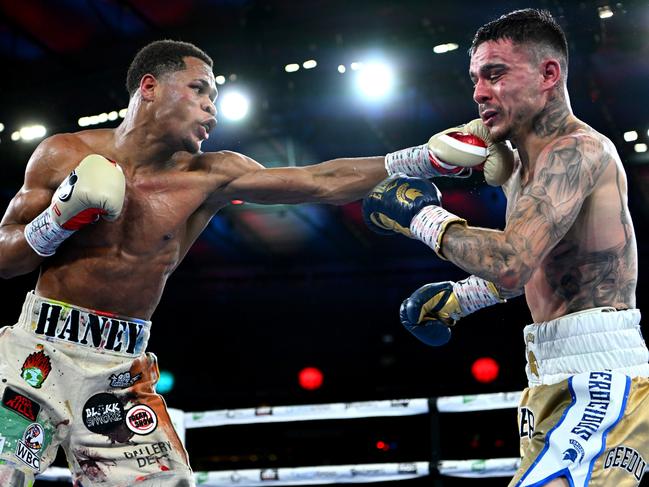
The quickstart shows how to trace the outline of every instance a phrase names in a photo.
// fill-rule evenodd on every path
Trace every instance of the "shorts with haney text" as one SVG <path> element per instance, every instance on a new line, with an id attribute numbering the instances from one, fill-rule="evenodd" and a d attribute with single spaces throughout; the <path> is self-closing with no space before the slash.
<path id="1" fill-rule="evenodd" d="M 18 324 L 0 329 L 0 479 L 11 470 L 20 470 L 23 485 L 30 485 L 34 476 L 45 471 L 53 461 L 60 445 L 65 451 L 75 486 L 92 487 L 123 487 L 135 485 L 146 487 L 187 487 L 195 485 L 185 449 L 173 426 L 163 398 L 154 392 L 159 373 L 156 356 L 145 352 L 150 322 L 91 310 L 36 296 L 29 292 Z"/>

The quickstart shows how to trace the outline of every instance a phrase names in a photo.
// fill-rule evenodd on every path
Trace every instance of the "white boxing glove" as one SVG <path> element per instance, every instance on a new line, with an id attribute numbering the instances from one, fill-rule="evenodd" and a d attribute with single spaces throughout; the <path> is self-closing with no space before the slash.
<path id="1" fill-rule="evenodd" d="M 481 119 L 476 119 L 463 126 L 462 130 L 467 133 L 473 135 L 482 140 L 486 143 L 488 154 L 484 163 L 483 169 L 486 182 L 492 186 L 500 186 L 506 182 L 510 177 L 513 171 L 515 158 L 514 152 L 508 142 L 493 143 L 489 130 L 484 124 Z"/>
<path id="2" fill-rule="evenodd" d="M 391 175 L 397 173 L 428 178 L 437 176 L 466 177 L 471 174 L 471 168 L 484 164 L 484 172 L 487 183 L 493 186 L 498 186 L 502 184 L 508 179 L 512 172 L 514 160 L 513 151 L 504 143 L 494 144 L 487 129 L 479 118 L 465 125 L 447 129 L 431 137 L 428 143 L 394 152 L 387 155 L 385 161 L 387 172 Z"/>
<path id="3" fill-rule="evenodd" d="M 110 221 L 117 219 L 121 213 L 124 201 L 126 182 L 121 168 L 115 163 L 100 155 L 92 154 L 85 157 L 81 162 L 60 185 L 53 195 L 50 206 L 25 227 L 24 234 L 27 242 L 38 255 L 45 257 L 53 255 L 60 244 L 80 228 L 95 222 L 101 217 Z"/>

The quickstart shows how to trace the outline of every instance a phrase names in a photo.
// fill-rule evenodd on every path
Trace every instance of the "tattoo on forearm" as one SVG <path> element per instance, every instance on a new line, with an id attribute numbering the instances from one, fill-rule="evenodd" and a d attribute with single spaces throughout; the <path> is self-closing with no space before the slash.
<path id="1" fill-rule="evenodd" d="M 560 139 L 536 166 L 536 173 L 529 185 L 520 189 L 520 194 L 508 217 L 507 229 L 503 232 L 453 225 L 449 227 L 443 243 L 444 254 L 455 264 L 467 271 L 493 281 L 504 288 L 515 289 L 528 281 L 541 262 L 566 235 L 576 220 L 584 201 L 592 191 L 600 176 L 613 159 L 603 147 L 600 141 L 592 137 L 571 136 Z M 607 261 L 603 256 L 591 257 L 591 264 L 603 265 Z M 570 286 L 566 281 L 564 292 L 569 292 Z M 558 130 L 557 125 L 551 130 Z M 569 282 L 571 277 L 566 275 Z"/>

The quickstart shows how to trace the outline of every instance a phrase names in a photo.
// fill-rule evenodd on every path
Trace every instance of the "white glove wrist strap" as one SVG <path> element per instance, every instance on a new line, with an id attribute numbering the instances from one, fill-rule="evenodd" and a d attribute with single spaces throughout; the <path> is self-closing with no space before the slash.
<path id="1" fill-rule="evenodd" d="M 465 279 L 454 283 L 453 291 L 457 297 L 463 316 L 470 314 L 480 309 L 506 301 L 500 297 L 494 284 L 474 275 L 472 275 Z"/>
<path id="2" fill-rule="evenodd" d="M 25 226 L 24 233 L 27 242 L 34 251 L 39 255 L 43 257 L 53 256 L 60 244 L 75 232 L 74 230 L 69 230 L 62 227 L 53 219 L 51 212 L 51 208 L 48 207 L 37 217 Z"/>
<path id="3" fill-rule="evenodd" d="M 429 156 L 429 150 L 427 144 L 408 148 L 387 154 L 385 158 L 385 166 L 389 175 L 401 173 L 410 176 L 415 176 L 428 178 L 440 175 L 430 163 Z"/>
<path id="4" fill-rule="evenodd" d="M 438 206 L 431 205 L 425 207 L 415 215 L 410 224 L 410 230 L 414 238 L 417 238 L 433 249 L 440 258 L 446 260 L 441 251 L 441 241 L 448 225 L 453 222 L 466 223 L 465 220 L 453 214 Z"/>

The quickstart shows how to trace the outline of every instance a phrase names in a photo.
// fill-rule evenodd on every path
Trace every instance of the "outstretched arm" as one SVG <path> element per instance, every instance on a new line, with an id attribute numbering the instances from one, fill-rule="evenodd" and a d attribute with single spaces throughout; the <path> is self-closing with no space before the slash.
<path id="1" fill-rule="evenodd" d="M 387 176 L 383 156 L 364 158 L 341 158 L 309 166 L 299 167 L 266 168 L 246 156 L 231 152 L 220 153 L 221 162 L 217 162 L 220 171 L 226 171 L 229 175 L 227 181 L 217 189 L 219 198 L 240 199 L 251 202 L 272 204 L 277 203 L 290 203 L 319 202 L 335 204 L 342 204 L 362 198 L 370 189 Z"/>
<path id="2" fill-rule="evenodd" d="M 484 229 L 455 224 L 450 224 L 444 234 L 441 247 L 444 256 L 461 268 L 495 283 L 500 287 L 508 289 L 520 289 L 525 285 L 538 265 L 564 236 L 574 223 L 585 199 L 589 196 L 607 166 L 614 162 L 609 149 L 596 137 L 580 135 L 564 137 L 556 141 L 543 151 L 537 161 L 531 181 L 523 188 L 503 231 Z"/>

